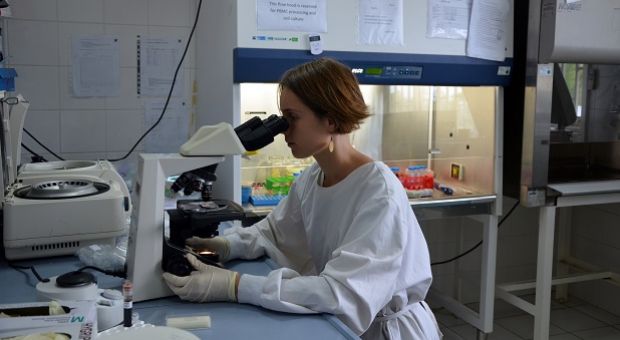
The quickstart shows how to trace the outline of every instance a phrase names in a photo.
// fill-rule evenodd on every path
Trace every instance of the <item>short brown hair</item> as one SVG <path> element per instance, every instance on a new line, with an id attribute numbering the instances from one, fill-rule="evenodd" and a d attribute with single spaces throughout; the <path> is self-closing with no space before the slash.
<path id="1" fill-rule="evenodd" d="M 290 69 L 285 73 L 280 81 L 278 91 L 280 95 L 284 88 L 291 91 L 320 118 L 327 118 L 333 120 L 336 126 L 336 133 L 343 134 L 349 133 L 358 128 L 361 122 L 370 115 L 361 93 L 357 79 L 352 73 L 350 68 L 332 58 L 319 58 Z"/>

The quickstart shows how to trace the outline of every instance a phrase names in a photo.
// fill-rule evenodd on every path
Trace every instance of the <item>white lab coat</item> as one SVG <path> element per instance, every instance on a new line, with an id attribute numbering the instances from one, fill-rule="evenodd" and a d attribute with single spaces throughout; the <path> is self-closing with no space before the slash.
<path id="1" fill-rule="evenodd" d="M 289 195 L 263 220 L 248 228 L 234 228 L 224 235 L 231 243 L 231 258 L 253 259 L 266 254 L 284 268 L 272 271 L 267 277 L 241 275 L 238 292 L 238 302 L 259 305 L 272 310 L 297 313 L 324 312 L 334 314 L 356 333 L 367 339 L 440 339 L 441 335 L 430 308 L 423 302 L 432 280 L 428 250 L 425 240 L 402 187 L 392 172 L 382 162 L 372 162 L 359 167 L 340 182 L 330 187 L 321 187 L 322 172 L 316 164 L 305 171 L 292 186 Z"/>

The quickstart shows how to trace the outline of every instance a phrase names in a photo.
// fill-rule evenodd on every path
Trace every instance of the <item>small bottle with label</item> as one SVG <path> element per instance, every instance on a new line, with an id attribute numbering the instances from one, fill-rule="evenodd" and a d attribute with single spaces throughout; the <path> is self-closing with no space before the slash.
<path id="1" fill-rule="evenodd" d="M 394 166 L 392 167 L 390 167 L 390 169 L 399 180 L 402 184 L 403 182 L 402 176 L 403 177 L 400 172 L 400 167 Z"/>
<path id="2" fill-rule="evenodd" d="M 421 166 L 409 166 L 407 169 L 406 175 L 405 184 L 406 189 L 411 190 L 417 190 L 422 188 L 421 183 L 420 170 Z"/>
<path id="3" fill-rule="evenodd" d="M 420 189 L 433 189 L 434 185 L 434 175 L 433 171 L 424 166 L 420 166 L 418 170 L 420 181 Z"/>

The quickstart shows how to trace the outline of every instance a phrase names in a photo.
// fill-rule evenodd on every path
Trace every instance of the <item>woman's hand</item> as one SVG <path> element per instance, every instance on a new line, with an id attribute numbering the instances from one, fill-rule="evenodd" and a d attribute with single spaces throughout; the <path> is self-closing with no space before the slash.
<path id="1" fill-rule="evenodd" d="M 219 261 L 223 263 L 229 260 L 230 252 L 230 244 L 228 240 L 222 237 L 217 236 L 212 238 L 205 238 L 193 237 L 186 240 L 186 244 L 194 249 L 198 251 L 207 250 L 213 252 L 219 256 Z"/>
<path id="2" fill-rule="evenodd" d="M 193 255 L 187 254 L 186 258 L 195 270 L 188 276 L 183 277 L 174 275 L 167 272 L 163 273 L 163 277 L 169 288 L 182 299 L 196 302 L 237 301 L 237 293 L 239 281 L 239 274 L 236 272 L 208 265 L 201 262 Z"/>

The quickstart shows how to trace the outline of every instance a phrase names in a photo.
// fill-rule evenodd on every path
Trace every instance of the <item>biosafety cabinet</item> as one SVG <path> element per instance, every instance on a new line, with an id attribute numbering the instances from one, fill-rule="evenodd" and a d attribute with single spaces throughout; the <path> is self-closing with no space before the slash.
<path id="1" fill-rule="evenodd" d="M 361 29 L 360 9 L 371 2 L 358 0 L 318 1 L 207 0 L 204 4 L 196 34 L 197 62 L 197 126 L 225 121 L 235 126 L 252 117 L 278 113 L 277 82 L 287 69 L 321 56 L 334 58 L 349 66 L 358 79 L 371 116 L 351 137 L 356 148 L 406 174 L 410 166 L 423 166 L 433 171 L 434 181 L 441 190 L 431 189 L 431 197 L 410 199 L 419 219 L 446 216 L 441 212 L 427 212 L 421 207 L 456 206 L 456 210 L 486 214 L 482 281 L 480 285 L 481 299 L 479 315 L 459 307 L 451 309 L 485 333 L 492 331 L 496 227 L 501 198 L 503 102 L 503 87 L 509 85 L 511 78 L 513 23 L 512 0 L 496 1 L 506 17 L 496 29 L 497 39 L 505 39 L 505 59 L 497 61 L 466 57 L 466 40 L 431 38 L 427 36 L 427 0 L 402 0 L 402 23 L 402 39 L 394 39 L 387 43 L 378 39 L 373 44 L 366 31 Z M 219 165 L 214 190 L 216 196 L 242 202 L 242 186 L 260 186 L 275 178 L 291 177 L 312 163 L 312 159 L 293 159 L 281 135 L 276 141 L 256 154 L 231 158 Z M 312 26 L 312 30 L 292 26 L 285 29 L 265 29 L 258 13 L 266 6 L 311 6 L 316 16 L 324 18 L 325 26 Z M 323 51 L 318 57 L 310 53 L 309 35 L 319 33 Z M 399 1 L 385 3 L 399 5 Z"/>
<path id="2" fill-rule="evenodd" d="M 496 293 L 498 297 L 534 316 L 533 339 L 538 340 L 549 339 L 552 297 L 558 301 L 567 301 L 569 294 L 569 284 L 576 284 L 571 294 L 607 310 L 618 305 L 604 287 L 585 284 L 597 280 L 617 286 L 620 281 L 616 268 L 606 260 L 605 252 L 596 251 L 596 256 L 591 256 L 592 251 L 572 230 L 573 226 L 586 226 L 590 235 L 600 234 L 605 225 L 593 212 L 581 221 L 573 217 L 573 207 L 620 203 L 620 0 L 569 1 L 565 0 L 532 0 L 515 3 L 516 22 L 524 23 L 515 33 L 515 51 L 514 66 L 515 72 L 511 86 L 516 92 L 508 89 L 506 99 L 514 115 L 506 115 L 506 120 L 520 120 L 522 130 L 516 127 L 506 134 L 505 193 L 519 198 L 522 206 L 535 208 L 538 212 L 538 228 L 536 277 L 534 281 L 504 282 L 496 286 Z M 531 303 L 521 298 L 522 291 L 535 288 L 535 301 Z M 584 291 L 606 292 L 587 296 L 580 295 Z"/>
<path id="3" fill-rule="evenodd" d="M 619 155 L 620 145 L 620 0 L 584 1 L 539 0 L 530 2 L 528 33 L 521 43 L 524 56 L 518 59 L 525 69 L 525 81 L 513 83 L 520 92 L 515 98 L 524 102 L 523 134 L 506 140 L 508 149 L 514 146 L 523 154 L 511 153 L 508 161 L 520 168 L 520 174 L 506 176 L 508 181 L 521 184 L 519 188 L 507 186 L 507 194 L 520 198 L 522 206 L 537 207 L 553 204 L 566 188 L 564 184 L 579 185 L 582 192 L 586 192 L 598 182 L 605 192 L 620 190 L 620 173 Z"/>
<path id="4" fill-rule="evenodd" d="M 507 58 L 501 62 L 465 57 L 466 40 L 427 38 L 427 0 L 403 0 L 402 44 L 370 44 L 361 42 L 358 17 L 361 4 L 358 0 L 326 1 L 325 16 L 326 32 L 311 32 L 292 30 L 258 30 L 258 16 L 261 0 L 205 1 L 196 35 L 198 95 L 197 126 L 225 121 L 235 126 L 254 116 L 278 113 L 277 81 L 287 69 L 317 57 L 311 54 L 308 39 L 309 33 L 320 33 L 323 51 L 320 56 L 332 57 L 350 66 L 361 84 L 365 100 L 372 115 L 352 136 L 352 142 L 360 150 L 406 173 L 409 166 L 424 165 L 434 172 L 436 182 L 455 190 L 449 198 L 500 195 L 501 149 L 498 127 L 502 118 L 502 86 L 509 84 L 512 49 L 512 2 L 508 1 L 505 31 Z M 219 166 L 215 191 L 221 197 L 241 201 L 241 187 L 266 181 L 268 177 L 292 175 L 313 161 L 293 159 L 281 135 L 275 143 L 248 157 L 236 157 Z M 447 195 L 438 190 L 433 196 L 444 199 Z M 307 1 L 292 1 L 300 4 L 321 2 Z"/>

